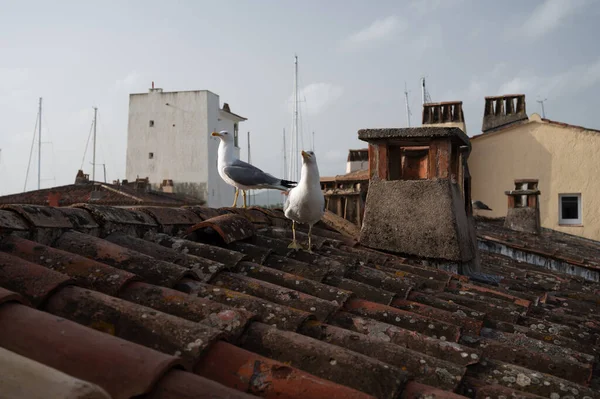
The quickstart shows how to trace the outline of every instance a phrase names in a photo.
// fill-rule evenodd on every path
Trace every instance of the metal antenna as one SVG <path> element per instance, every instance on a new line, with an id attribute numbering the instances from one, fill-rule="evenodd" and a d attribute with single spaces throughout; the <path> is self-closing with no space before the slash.
<path id="1" fill-rule="evenodd" d="M 38 134 L 38 186 L 37 184 L 38 191 L 41 187 L 41 148 L 42 144 L 41 140 L 42 122 L 42 99 L 40 96 L 39 103 L 39 113 Z"/>
<path id="2" fill-rule="evenodd" d="M 541 106 L 542 114 L 542 118 L 546 119 L 544 104 L 545 101 L 547 101 L 547 98 L 546 98 L 542 100 L 536 100 Z"/>
<path id="3" fill-rule="evenodd" d="M 411 113 L 409 103 L 407 87 L 405 81 L 405 89 L 404 93 L 405 95 L 406 111 L 407 121 L 408 127 L 411 127 L 411 123 L 410 119 Z"/>
<path id="4" fill-rule="evenodd" d="M 92 167 L 93 165 L 92 181 L 96 181 L 95 180 L 96 152 L 96 136 L 97 116 L 97 107 L 94 107 L 94 122 L 93 127 L 94 125 L 93 132 L 93 154 Z"/>
<path id="5" fill-rule="evenodd" d="M 422 104 L 429 103 L 431 103 L 432 102 L 429 93 L 426 88 L 425 77 L 422 77 L 421 79 L 422 93 Z"/>
<path id="6" fill-rule="evenodd" d="M 287 166 L 286 143 L 286 139 L 285 128 L 283 128 L 283 176 L 286 177 L 287 177 Z"/>

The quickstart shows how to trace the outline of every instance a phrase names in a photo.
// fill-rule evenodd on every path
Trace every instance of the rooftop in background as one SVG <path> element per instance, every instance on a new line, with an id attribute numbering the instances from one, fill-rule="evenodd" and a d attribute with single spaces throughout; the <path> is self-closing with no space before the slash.
<path id="1" fill-rule="evenodd" d="M 428 140 L 431 138 L 444 138 L 448 137 L 455 138 L 465 145 L 469 145 L 469 137 L 460 129 L 456 127 L 424 126 L 423 127 L 403 128 L 362 129 L 358 131 L 358 136 L 360 140 L 368 141 L 373 140 L 387 140 L 396 138 L 422 140 Z"/>
<path id="2" fill-rule="evenodd" d="M 445 398 L 556 397 L 564 392 L 576 399 L 600 398 L 598 368 L 600 325 L 598 298 L 600 284 L 530 263 L 520 262 L 494 252 L 483 251 L 483 269 L 502 277 L 496 287 L 429 266 L 421 259 L 410 260 L 364 248 L 353 239 L 329 228 L 339 222 L 329 214 L 313 231 L 314 254 L 287 249 L 292 230 L 280 210 L 193 207 L 177 208 L 141 207 L 132 210 L 86 204 L 67 208 L 10 206 L 0 210 L 0 347 L 19 355 L 5 359 L 12 373 L 26 380 L 25 389 L 41 384 L 40 374 L 49 367 L 64 373 L 63 379 L 74 378 L 89 382 L 87 390 L 102 388 L 115 399 L 147 394 L 152 398 L 195 397 L 205 391 L 223 399 L 249 396 L 328 399 L 343 398 Z M 534 250 L 541 241 L 485 222 L 480 235 L 501 231 L 514 244 Z M 36 376 L 19 372 L 27 358 L 38 363 Z M 555 257 L 575 244 L 570 241 L 553 247 Z M 600 258 L 600 250 L 588 247 L 590 259 Z"/>
<path id="3" fill-rule="evenodd" d="M 111 184 L 90 181 L 88 176 L 79 171 L 75 184 L 73 184 L 9 195 L 0 197 L 0 204 L 27 204 L 34 205 L 67 206 L 80 203 L 89 203 L 101 205 L 122 206 L 134 206 L 138 205 L 176 207 L 187 205 L 203 205 L 205 201 L 189 196 L 170 192 L 173 184 L 169 180 L 164 181 L 162 187 L 163 191 L 152 190 L 146 179 L 138 179 L 134 182 L 122 181 L 116 181 Z"/>

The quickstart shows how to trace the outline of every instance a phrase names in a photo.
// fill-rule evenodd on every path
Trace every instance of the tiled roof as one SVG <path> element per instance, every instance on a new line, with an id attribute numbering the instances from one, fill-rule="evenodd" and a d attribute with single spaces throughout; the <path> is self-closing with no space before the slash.
<path id="1" fill-rule="evenodd" d="M 27 382 L 47 384 L 49 392 L 56 377 L 66 381 L 65 392 L 78 383 L 87 390 L 68 397 L 157 398 L 190 398 L 194 397 L 231 398 L 258 396 L 272 398 L 539 398 L 600 398 L 598 379 L 600 324 L 596 283 L 492 253 L 482 253 L 484 271 L 503 277 L 498 286 L 491 286 L 395 256 L 373 251 L 321 224 L 313 229 L 314 254 L 287 249 L 291 234 L 288 222 L 278 210 L 191 207 L 126 209 L 89 205 L 65 208 L 14 205 L 0 210 L 0 348 L 12 354 L 0 361 L 2 368 L 29 362 L 36 365 Z M 0 392 L 8 383 L 0 378 Z M 301 230 L 300 240 L 306 240 L 306 230 Z"/>
<path id="2" fill-rule="evenodd" d="M 367 180 L 368 182 L 369 177 L 368 170 L 357 170 L 343 175 L 339 175 L 328 177 L 321 177 L 321 183 L 327 182 L 346 181 L 360 181 Z"/>
<path id="3" fill-rule="evenodd" d="M 67 206 L 82 203 L 91 203 L 100 205 L 125 206 L 145 205 L 150 206 L 172 206 L 199 205 L 205 203 L 199 199 L 181 194 L 168 193 L 150 190 L 150 191 L 137 190 L 124 184 L 92 183 L 73 184 L 9 195 L 0 197 L 0 204 L 14 204 L 51 205 L 54 200 L 58 206 Z"/>

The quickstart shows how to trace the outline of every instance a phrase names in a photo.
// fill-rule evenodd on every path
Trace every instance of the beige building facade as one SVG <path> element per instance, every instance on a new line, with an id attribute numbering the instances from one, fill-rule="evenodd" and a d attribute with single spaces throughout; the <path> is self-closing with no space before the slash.
<path id="1" fill-rule="evenodd" d="M 490 207 L 493 211 L 478 211 L 481 216 L 506 217 L 508 200 L 505 191 L 512 190 L 516 179 L 537 179 L 540 192 L 540 220 L 543 227 L 595 240 L 600 240 L 600 131 L 544 119 L 535 113 L 527 118 L 523 95 L 487 97 L 483 125 L 483 133 L 471 138 L 472 150 L 469 159 L 469 168 L 472 178 L 472 199 L 482 201 Z"/>

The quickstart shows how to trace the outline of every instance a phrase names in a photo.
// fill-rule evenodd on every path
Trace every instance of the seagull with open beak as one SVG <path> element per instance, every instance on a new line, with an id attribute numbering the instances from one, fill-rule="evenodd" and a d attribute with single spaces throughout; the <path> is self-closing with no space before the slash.
<path id="1" fill-rule="evenodd" d="M 213 132 L 212 136 L 218 137 L 220 140 L 218 151 L 218 161 L 217 166 L 219 174 L 224 181 L 230 185 L 235 187 L 235 195 L 232 207 L 236 207 L 239 191 L 242 190 L 244 208 L 247 208 L 246 199 L 246 190 L 257 189 L 274 189 L 286 191 L 295 186 L 296 182 L 293 182 L 277 178 L 248 163 L 242 161 L 235 157 L 235 148 L 233 135 L 224 130 L 220 132 Z"/>
<path id="2" fill-rule="evenodd" d="M 313 225 L 320 221 L 324 213 L 325 201 L 320 184 L 320 179 L 316 156 L 313 151 L 301 151 L 302 161 L 301 178 L 296 187 L 289 191 L 284 207 L 284 213 L 287 218 L 292 220 L 293 241 L 288 247 L 296 249 L 301 248 L 296 239 L 296 223 L 309 224 L 308 243 L 308 252 L 312 252 L 311 234 Z"/>

